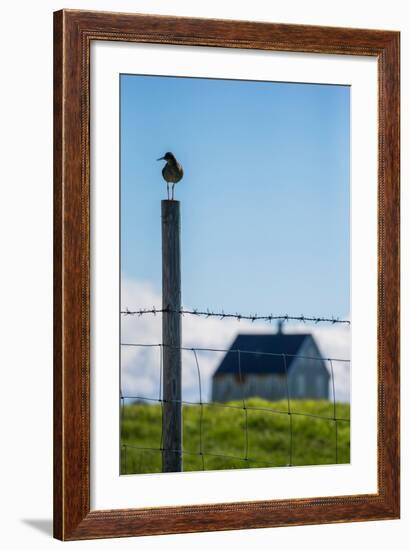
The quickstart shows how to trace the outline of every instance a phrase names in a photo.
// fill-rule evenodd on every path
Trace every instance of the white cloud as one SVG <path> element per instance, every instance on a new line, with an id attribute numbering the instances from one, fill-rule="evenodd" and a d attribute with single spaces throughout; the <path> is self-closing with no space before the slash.
<path id="1" fill-rule="evenodd" d="M 239 332 L 267 333 L 276 331 L 275 326 L 260 321 L 254 323 L 246 320 L 207 318 L 184 315 L 183 320 L 183 347 L 192 348 L 228 349 Z M 121 374 L 123 395 L 141 396 L 159 400 L 160 394 L 160 346 L 143 347 L 121 346 L 122 373 Z M 284 332 L 312 332 L 324 356 L 331 358 L 350 358 L 350 329 L 344 325 L 333 325 L 289 324 L 284 325 Z M 161 315 L 146 314 L 142 316 L 123 316 L 121 327 L 121 343 L 156 344 L 161 343 Z M 151 284 L 133 279 L 122 278 L 121 309 L 136 310 L 155 307 L 159 308 L 161 304 L 161 294 Z M 193 351 L 183 351 L 183 400 L 199 401 L 199 389 L 197 369 Z M 211 351 L 199 351 L 197 355 L 200 367 L 202 392 L 202 397 L 205 401 L 210 398 L 212 374 L 223 357 L 223 353 Z M 350 374 L 349 363 L 340 363 L 333 361 L 337 401 L 349 401 Z"/>

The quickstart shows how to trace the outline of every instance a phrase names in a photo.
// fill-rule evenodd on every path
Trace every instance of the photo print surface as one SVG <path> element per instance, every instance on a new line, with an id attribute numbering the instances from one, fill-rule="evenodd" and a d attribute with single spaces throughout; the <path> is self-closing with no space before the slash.
<path id="1" fill-rule="evenodd" d="M 120 78 L 120 179 L 121 323 L 119 471 L 121 475 L 170 472 L 343 464 L 350 462 L 350 86 L 123 74 Z"/>

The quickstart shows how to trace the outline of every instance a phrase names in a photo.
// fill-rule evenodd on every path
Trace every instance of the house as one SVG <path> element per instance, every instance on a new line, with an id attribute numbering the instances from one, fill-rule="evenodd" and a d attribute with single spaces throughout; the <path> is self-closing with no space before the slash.
<path id="1" fill-rule="evenodd" d="M 314 338 L 311 334 L 283 333 L 280 326 L 278 332 L 274 334 L 239 334 L 234 341 L 218 367 L 214 373 L 212 381 L 212 400 L 222 402 L 252 397 L 259 397 L 273 401 L 287 398 L 288 394 L 291 399 L 329 399 L 329 382 L 330 376 L 325 360 L 322 356 Z M 289 376 L 286 381 L 286 370 Z"/>

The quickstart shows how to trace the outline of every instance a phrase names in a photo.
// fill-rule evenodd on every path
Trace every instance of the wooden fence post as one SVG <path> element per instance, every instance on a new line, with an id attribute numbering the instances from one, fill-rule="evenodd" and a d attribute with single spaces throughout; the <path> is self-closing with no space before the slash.
<path id="1" fill-rule="evenodd" d="M 180 247 L 180 202 L 175 200 L 162 200 L 161 205 L 162 227 L 162 307 L 165 311 L 162 315 L 163 371 L 163 416 L 162 421 L 163 437 L 162 472 L 177 472 L 182 471 L 182 400 L 181 323 L 181 316 L 179 312 L 181 308 L 181 270 Z"/>

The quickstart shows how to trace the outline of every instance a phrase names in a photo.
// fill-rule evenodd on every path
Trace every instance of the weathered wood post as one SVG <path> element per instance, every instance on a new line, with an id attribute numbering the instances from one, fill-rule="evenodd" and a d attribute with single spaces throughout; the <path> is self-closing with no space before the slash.
<path id="1" fill-rule="evenodd" d="M 179 312 L 181 308 L 181 271 L 180 248 L 180 202 L 175 200 L 163 200 L 161 204 L 162 226 L 162 309 L 165 310 L 162 315 L 163 371 L 163 437 L 162 472 L 175 472 L 182 471 L 182 400 L 181 323 L 181 316 Z"/>

